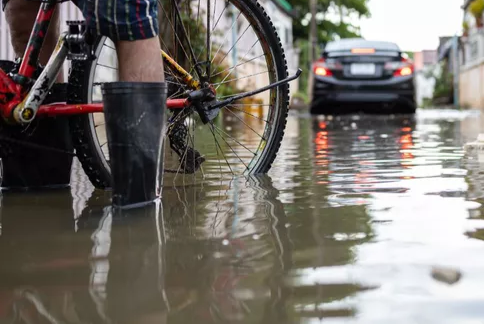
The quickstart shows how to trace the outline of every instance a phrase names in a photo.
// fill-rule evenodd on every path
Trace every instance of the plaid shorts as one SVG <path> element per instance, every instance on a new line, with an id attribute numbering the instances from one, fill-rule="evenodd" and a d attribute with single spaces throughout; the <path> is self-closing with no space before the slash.
<path id="1" fill-rule="evenodd" d="M 158 35 L 159 30 L 158 17 L 157 0 L 72 0 L 83 13 L 87 25 L 94 30 L 97 34 L 109 37 L 114 41 L 121 40 L 125 41 L 140 40 L 154 37 Z M 4 8 L 8 0 L 2 0 Z"/>
<path id="2" fill-rule="evenodd" d="M 157 0 L 76 0 L 76 5 L 82 10 L 87 24 L 100 35 L 107 36 L 114 41 L 119 40 L 140 40 L 157 36 L 159 30 L 158 19 Z"/>

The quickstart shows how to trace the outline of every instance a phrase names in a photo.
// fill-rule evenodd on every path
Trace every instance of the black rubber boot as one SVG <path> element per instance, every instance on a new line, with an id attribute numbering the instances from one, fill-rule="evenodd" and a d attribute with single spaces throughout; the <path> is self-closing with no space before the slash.
<path id="1" fill-rule="evenodd" d="M 145 205 L 152 202 L 161 196 L 163 165 L 162 147 L 166 121 L 165 116 L 167 93 L 167 83 L 125 82 L 104 83 L 102 88 L 105 120 L 112 176 L 112 206 L 120 208 L 131 208 Z"/>

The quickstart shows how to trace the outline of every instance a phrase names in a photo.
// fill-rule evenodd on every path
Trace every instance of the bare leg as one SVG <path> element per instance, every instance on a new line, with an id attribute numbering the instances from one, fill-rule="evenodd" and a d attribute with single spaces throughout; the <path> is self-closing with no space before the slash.
<path id="1" fill-rule="evenodd" d="M 5 16 L 11 32 L 11 42 L 16 55 L 22 57 L 27 46 L 32 29 L 39 9 L 40 4 L 34 1 L 18 0 L 9 0 L 5 9 Z M 39 60 L 42 65 L 45 65 L 48 61 L 56 45 L 59 35 L 59 14 L 57 9 L 50 23 L 49 29 L 41 50 Z M 62 82 L 64 78 L 63 77 L 62 68 L 58 76 L 57 81 Z"/>
<path id="2" fill-rule="evenodd" d="M 158 37 L 154 37 L 149 39 L 134 41 L 119 41 L 116 45 L 119 64 L 119 81 L 140 82 L 164 82 L 164 73 L 163 62 L 161 52 L 160 42 Z"/>

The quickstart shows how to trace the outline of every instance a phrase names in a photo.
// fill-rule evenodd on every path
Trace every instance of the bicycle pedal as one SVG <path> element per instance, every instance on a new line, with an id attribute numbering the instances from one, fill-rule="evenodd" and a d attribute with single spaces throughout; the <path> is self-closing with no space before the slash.
<path id="1" fill-rule="evenodd" d="M 84 61 L 91 60 L 95 58 L 94 49 L 93 47 L 95 38 L 90 31 L 86 24 L 85 20 L 75 20 L 71 21 L 67 21 L 66 23 L 68 27 L 68 34 L 66 38 L 66 42 L 69 50 L 68 51 L 66 59 L 74 61 Z"/>

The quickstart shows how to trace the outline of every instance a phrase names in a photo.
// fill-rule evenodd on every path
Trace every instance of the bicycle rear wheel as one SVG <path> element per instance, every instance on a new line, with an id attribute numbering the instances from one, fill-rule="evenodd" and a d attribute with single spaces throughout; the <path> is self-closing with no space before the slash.
<path id="1" fill-rule="evenodd" d="M 260 4 L 254 0 L 207 0 L 195 2 L 187 0 L 180 1 L 175 4 L 174 0 L 159 1 L 160 33 L 160 43 L 163 50 L 180 65 L 197 79 L 206 79 L 217 91 L 217 99 L 221 100 L 249 90 L 257 89 L 287 77 L 287 66 L 281 42 L 270 19 Z M 168 129 L 165 140 L 165 167 L 177 175 L 188 173 L 195 176 L 204 175 L 210 179 L 268 172 L 278 152 L 284 133 L 288 111 L 289 89 L 287 84 L 224 107 L 212 122 L 204 125 L 194 110 L 170 111 Z M 78 158 L 91 182 L 98 188 L 110 188 L 109 156 L 102 112 L 73 117 L 71 121 L 73 140 Z M 70 99 L 78 103 L 102 102 L 100 84 L 117 80 L 117 60 L 113 42 L 105 37 L 99 37 L 95 49 L 96 59 L 88 62 L 73 62 L 69 80 Z M 185 98 L 189 87 L 165 66 L 166 79 L 170 86 L 169 98 Z M 190 149 L 205 157 L 205 162 L 200 165 L 188 157 Z M 211 63 L 195 65 L 195 61 L 200 62 L 205 61 Z M 201 66 L 205 75 L 198 75 Z"/>

